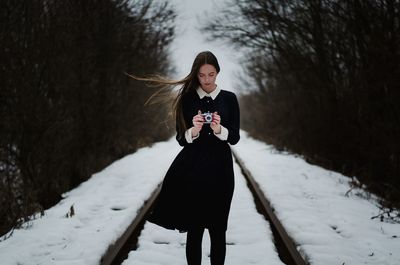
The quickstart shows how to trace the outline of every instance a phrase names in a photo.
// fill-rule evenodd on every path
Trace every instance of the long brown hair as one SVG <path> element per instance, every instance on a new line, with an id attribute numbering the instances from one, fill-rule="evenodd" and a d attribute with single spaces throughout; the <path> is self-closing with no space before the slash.
<path id="1" fill-rule="evenodd" d="M 155 97 L 167 98 L 165 91 L 169 88 L 177 86 L 182 85 L 173 101 L 172 107 L 172 111 L 174 115 L 175 119 L 177 123 L 178 137 L 182 137 L 187 129 L 184 119 L 182 106 L 182 102 L 183 96 L 192 91 L 196 90 L 196 88 L 200 86 L 198 79 L 198 73 L 202 65 L 207 64 L 213 65 L 218 73 L 220 72 L 220 68 L 216 56 L 212 52 L 208 51 L 203 51 L 198 54 L 193 62 L 192 67 L 190 72 L 187 76 L 180 80 L 172 80 L 159 75 L 151 75 L 147 77 L 140 77 L 129 75 L 131 77 L 137 80 L 144 81 L 148 82 L 155 86 L 162 87 L 158 91 L 153 94 L 146 102 L 146 104 L 150 103 Z M 172 91 L 170 89 L 167 93 Z"/>

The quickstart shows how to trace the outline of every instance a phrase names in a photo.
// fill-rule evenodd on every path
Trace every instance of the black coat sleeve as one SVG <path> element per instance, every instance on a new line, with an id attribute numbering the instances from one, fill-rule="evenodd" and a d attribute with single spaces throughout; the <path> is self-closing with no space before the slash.
<path id="1" fill-rule="evenodd" d="M 240 132 L 239 134 L 240 128 L 240 113 L 238 101 L 236 96 L 234 93 L 230 93 L 229 106 L 229 111 L 231 112 L 230 116 L 229 114 L 230 120 L 227 126 L 225 127 L 227 128 L 229 132 L 227 141 L 232 145 L 234 145 L 239 142 L 240 136 Z"/>
<path id="2" fill-rule="evenodd" d="M 176 130 L 177 134 L 176 135 L 176 139 L 178 142 L 180 146 L 184 146 L 189 143 L 187 142 L 184 134 L 182 135 L 179 134 L 178 129 L 178 121 L 176 121 Z"/>
<path id="3" fill-rule="evenodd" d="M 188 107 L 189 109 L 190 105 L 192 102 L 190 102 L 190 97 L 186 96 L 184 96 L 184 97 L 182 100 L 182 107 L 184 119 L 185 120 L 186 130 L 192 127 L 192 119 L 190 111 L 188 111 Z M 184 132 L 183 135 L 179 135 L 179 127 L 178 129 L 179 123 L 177 118 L 176 120 L 176 133 L 177 131 L 176 139 L 178 142 L 180 146 L 184 146 L 188 144 L 189 144 L 186 140 Z"/>

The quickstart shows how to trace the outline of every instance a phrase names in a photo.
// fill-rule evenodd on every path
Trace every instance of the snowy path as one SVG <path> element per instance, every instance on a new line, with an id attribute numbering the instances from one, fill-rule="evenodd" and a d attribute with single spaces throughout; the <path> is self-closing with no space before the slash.
<path id="1" fill-rule="evenodd" d="M 350 265 L 359 265 L 363 264 L 376 265 L 400 265 L 400 224 L 380 221 L 371 217 L 377 215 L 380 211 L 377 198 L 369 195 L 363 190 L 351 187 L 350 183 L 351 179 L 337 172 L 331 171 L 308 163 L 300 157 L 292 154 L 277 151 L 274 147 L 248 137 L 246 132 L 241 131 L 241 143 L 233 147 L 238 153 L 271 204 L 275 209 L 275 213 L 291 237 L 299 246 L 299 251 L 306 255 L 309 263 L 314 265 L 335 265 L 339 264 Z"/>
<path id="2" fill-rule="evenodd" d="M 381 222 L 370 217 L 379 214 L 378 202 L 374 197 L 369 198 L 361 189 L 354 189 L 348 193 L 350 179 L 338 173 L 308 164 L 301 158 L 291 154 L 277 152 L 273 147 L 249 137 L 245 132 L 241 130 L 241 141 L 233 147 L 238 153 L 275 209 L 276 214 L 290 235 L 297 243 L 301 252 L 305 253 L 311 265 L 359 265 L 363 264 L 376 265 L 400 265 L 400 225 L 396 223 Z M 0 240 L 0 265 L 51 265 L 55 264 L 98 265 L 102 256 L 110 245 L 125 231 L 144 202 L 162 179 L 171 162 L 181 149 L 174 138 L 171 139 L 140 150 L 117 161 L 94 175 L 87 181 L 64 195 L 64 199 L 55 206 L 45 211 L 46 215 L 33 221 L 23 229 L 16 229 L 12 236 L 6 240 Z M 253 200 L 239 169 L 235 166 L 236 184 L 227 234 L 227 247 L 226 264 L 280 264 L 270 239 L 271 235 L 268 223 L 256 212 Z M 147 224 L 140 240 L 140 248 L 132 254 L 128 264 L 185 264 L 185 235 Z M 204 264 L 208 264 L 209 241 L 207 231 L 204 235 Z M 75 215 L 70 218 L 64 217 L 72 204 L 75 209 Z"/>
<path id="3" fill-rule="evenodd" d="M 227 234 L 227 247 L 226 264 L 238 265 L 249 264 L 283 264 L 280 260 L 272 242 L 272 233 L 268 223 L 263 216 L 257 213 L 252 195 L 246 185 L 245 180 L 237 164 L 235 164 L 235 191 L 232 203 Z M 182 265 L 186 264 L 185 253 L 185 248 L 186 234 L 164 229 L 147 221 L 139 239 L 139 248 L 135 251 L 131 251 L 128 258 L 122 265 L 148 265 L 152 264 L 163 265 L 171 264 Z M 202 264 L 210 264 L 209 255 L 210 242 L 208 233 L 205 230 L 203 241 L 203 255 Z"/>

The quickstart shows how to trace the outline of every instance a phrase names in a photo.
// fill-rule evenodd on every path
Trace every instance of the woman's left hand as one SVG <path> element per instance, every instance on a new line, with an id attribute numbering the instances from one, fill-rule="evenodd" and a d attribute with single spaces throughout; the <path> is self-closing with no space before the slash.
<path id="1" fill-rule="evenodd" d="M 221 132 L 221 126 L 220 124 L 221 118 L 218 114 L 218 112 L 214 112 L 213 115 L 213 119 L 210 125 L 211 129 L 213 130 L 215 134 L 220 134 Z"/>

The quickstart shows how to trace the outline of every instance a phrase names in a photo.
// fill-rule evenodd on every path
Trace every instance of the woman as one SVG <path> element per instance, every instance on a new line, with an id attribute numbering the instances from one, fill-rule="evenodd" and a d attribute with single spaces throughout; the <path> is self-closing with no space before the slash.
<path id="1" fill-rule="evenodd" d="M 176 120 L 177 140 L 183 148 L 171 165 L 165 176 L 160 194 L 153 211 L 147 220 L 168 229 L 177 229 L 182 232 L 187 232 L 186 253 L 187 261 L 189 265 L 201 264 L 202 239 L 205 228 L 209 231 L 211 242 L 211 265 L 217 265 L 224 264 L 226 249 L 226 237 L 227 223 L 234 187 L 233 161 L 229 144 L 234 145 L 239 141 L 239 108 L 237 99 L 234 93 L 220 89 L 215 82 L 220 69 L 217 59 L 210 51 L 198 53 L 193 63 L 191 71 L 187 77 L 178 81 L 171 81 L 159 77 L 138 79 L 152 82 L 163 85 L 182 85 L 175 100 L 174 111 Z"/>

